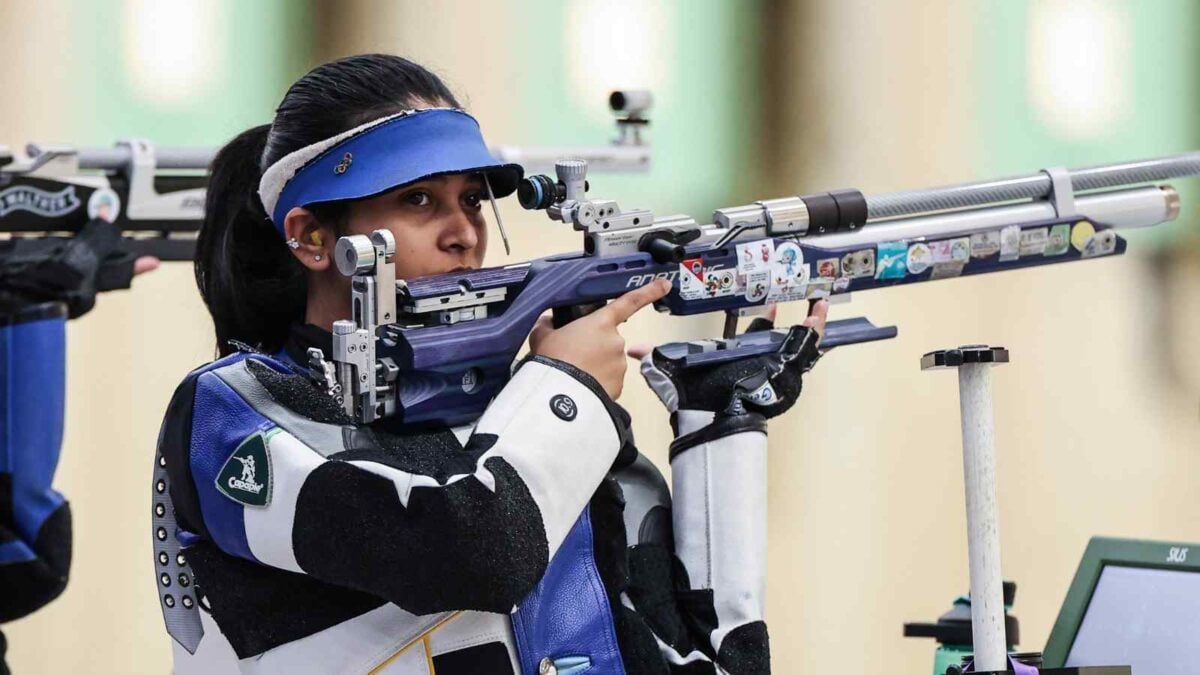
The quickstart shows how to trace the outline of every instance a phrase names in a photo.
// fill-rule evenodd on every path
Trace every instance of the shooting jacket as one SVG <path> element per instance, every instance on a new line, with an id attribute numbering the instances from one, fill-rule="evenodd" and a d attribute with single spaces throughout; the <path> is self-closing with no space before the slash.
<path id="1" fill-rule="evenodd" d="M 310 345 L 329 350 L 329 334 L 310 326 L 295 329 L 287 349 L 274 356 L 239 352 L 190 373 L 174 394 L 161 429 L 154 487 L 155 563 L 160 601 L 174 640 L 176 672 L 313 673 L 712 673 L 715 667 L 692 646 L 673 600 L 668 490 L 659 472 L 632 447 L 627 416 L 588 375 L 566 363 L 535 356 L 523 362 L 475 425 L 451 429 L 409 429 L 385 420 L 366 427 L 355 424 L 295 366 Z"/>

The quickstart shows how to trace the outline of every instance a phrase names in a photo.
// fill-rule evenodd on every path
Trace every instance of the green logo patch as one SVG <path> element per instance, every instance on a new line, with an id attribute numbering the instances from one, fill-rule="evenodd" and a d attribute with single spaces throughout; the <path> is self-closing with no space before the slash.
<path id="1" fill-rule="evenodd" d="M 270 503 L 271 489 L 270 461 L 267 449 L 267 440 L 279 429 L 273 429 L 270 433 L 257 432 L 245 439 L 230 457 L 220 471 L 215 482 L 218 489 L 230 499 L 249 506 L 265 506 Z"/>

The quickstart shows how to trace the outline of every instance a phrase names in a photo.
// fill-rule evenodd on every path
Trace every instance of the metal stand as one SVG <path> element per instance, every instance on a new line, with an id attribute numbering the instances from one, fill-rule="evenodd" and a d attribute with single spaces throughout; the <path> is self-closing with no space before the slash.
<path id="1" fill-rule="evenodd" d="M 922 370 L 957 367 L 959 371 L 960 403 L 964 459 L 964 474 L 967 514 L 972 629 L 975 667 L 976 671 L 1004 671 L 1007 667 L 1004 608 L 1000 559 L 1000 544 L 996 487 L 996 462 L 990 379 L 990 369 L 993 364 L 1008 362 L 1008 352 L 1004 348 L 973 345 L 926 354 L 921 359 Z"/>

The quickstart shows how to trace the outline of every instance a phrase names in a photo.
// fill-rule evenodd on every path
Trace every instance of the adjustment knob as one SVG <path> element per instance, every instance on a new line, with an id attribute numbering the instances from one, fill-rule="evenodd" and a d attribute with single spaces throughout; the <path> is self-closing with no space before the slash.
<path id="1" fill-rule="evenodd" d="M 364 235 L 352 235 L 339 238 L 335 246 L 335 261 L 338 269 L 345 277 L 351 277 L 358 273 L 369 271 L 374 267 L 376 260 L 376 249 L 370 238 Z"/>
<path id="2" fill-rule="evenodd" d="M 574 180 L 582 180 L 586 178 L 587 168 L 587 160 L 577 159 L 558 160 L 555 165 L 556 174 L 559 180 L 565 183 Z"/>
<path id="3" fill-rule="evenodd" d="M 560 183 L 565 187 L 564 196 L 565 200 L 583 201 L 586 190 L 587 161 L 579 159 L 567 159 L 556 162 L 555 166 L 556 174 Z"/>

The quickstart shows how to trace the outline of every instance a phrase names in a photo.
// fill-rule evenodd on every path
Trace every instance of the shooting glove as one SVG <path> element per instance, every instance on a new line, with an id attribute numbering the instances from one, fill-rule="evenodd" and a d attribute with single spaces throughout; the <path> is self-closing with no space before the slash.
<path id="1" fill-rule="evenodd" d="M 764 613 L 767 505 L 766 419 L 782 414 L 794 404 L 800 394 L 802 376 L 817 360 L 818 335 L 808 327 L 792 327 L 777 352 L 709 365 L 687 367 L 682 358 L 670 359 L 657 349 L 642 360 L 642 374 L 670 412 L 677 439 L 671 444 L 673 533 L 676 559 L 676 602 L 695 645 L 725 671 L 740 673 L 770 673 L 769 645 Z M 759 319 L 750 330 L 768 329 L 771 324 Z"/>
<path id="2" fill-rule="evenodd" d="M 78 318 L 94 306 L 96 293 L 129 287 L 133 275 L 134 255 L 123 250 L 121 231 L 116 225 L 100 219 L 92 219 L 72 238 L 18 239 L 0 243 L 0 313 L 18 309 L 34 303 L 58 301 L 67 303 L 70 318 Z"/>

